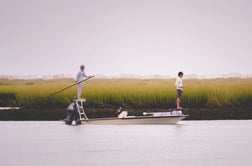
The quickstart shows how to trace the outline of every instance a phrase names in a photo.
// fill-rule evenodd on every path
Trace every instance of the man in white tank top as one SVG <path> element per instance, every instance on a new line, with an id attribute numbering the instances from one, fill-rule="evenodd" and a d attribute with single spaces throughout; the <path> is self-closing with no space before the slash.
<path id="1" fill-rule="evenodd" d="M 178 111 L 179 110 L 183 109 L 182 108 L 180 105 L 182 96 L 183 88 L 183 83 L 182 79 L 184 74 L 182 73 L 184 72 L 180 72 L 179 71 L 178 76 L 175 83 L 177 94 L 177 98 L 176 103 Z"/>

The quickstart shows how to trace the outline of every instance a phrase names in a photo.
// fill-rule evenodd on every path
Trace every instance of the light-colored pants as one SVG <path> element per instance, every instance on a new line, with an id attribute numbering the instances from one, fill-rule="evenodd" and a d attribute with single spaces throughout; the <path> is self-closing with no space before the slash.
<path id="1" fill-rule="evenodd" d="M 80 99 L 81 97 L 83 86 L 82 82 L 81 84 L 80 82 L 77 86 L 77 98 Z"/>

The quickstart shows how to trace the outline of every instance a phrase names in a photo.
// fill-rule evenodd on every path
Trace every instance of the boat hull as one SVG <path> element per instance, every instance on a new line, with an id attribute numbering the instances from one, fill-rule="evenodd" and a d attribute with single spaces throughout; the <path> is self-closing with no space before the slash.
<path id="1" fill-rule="evenodd" d="M 140 124 L 145 125 L 166 124 L 176 124 L 183 119 L 187 117 L 187 115 L 183 115 L 179 116 L 139 116 L 135 117 L 117 118 L 99 118 L 84 120 L 80 121 L 85 125 L 142 125 Z"/>

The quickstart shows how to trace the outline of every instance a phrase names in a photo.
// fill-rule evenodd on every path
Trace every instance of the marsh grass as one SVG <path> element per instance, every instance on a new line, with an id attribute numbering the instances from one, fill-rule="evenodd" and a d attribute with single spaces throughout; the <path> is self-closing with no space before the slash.
<path id="1" fill-rule="evenodd" d="M 138 108 L 159 109 L 175 107 L 176 93 L 174 84 L 175 80 L 173 79 L 92 79 L 84 83 L 83 97 L 87 98 L 87 107 L 92 108 L 105 108 L 122 106 L 128 108 Z M 204 80 L 192 79 L 184 79 L 184 86 L 185 86 L 183 95 L 182 106 L 186 108 L 221 108 L 244 107 L 252 107 L 252 78 L 243 79 L 235 78 L 231 79 L 208 79 Z M 67 106 L 76 95 L 76 87 L 73 87 L 63 92 L 48 98 L 49 95 L 74 83 L 74 80 L 70 79 L 42 80 L 12 80 L 0 79 L 0 94 L 5 95 L 14 94 L 15 98 L 14 100 L 8 100 L 0 103 L 1 105 L 24 106 L 31 108 L 62 108 Z"/>

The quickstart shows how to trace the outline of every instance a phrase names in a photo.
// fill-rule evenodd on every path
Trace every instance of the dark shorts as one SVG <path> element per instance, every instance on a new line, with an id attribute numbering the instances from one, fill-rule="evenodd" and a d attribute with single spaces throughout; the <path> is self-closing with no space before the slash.
<path id="1" fill-rule="evenodd" d="M 182 97 L 182 90 L 178 89 L 177 90 L 177 98 L 181 99 Z"/>

